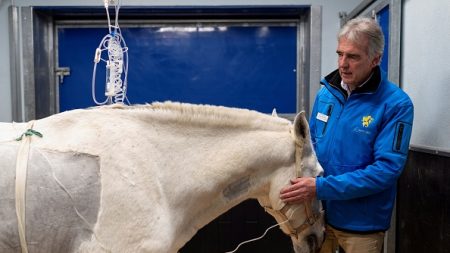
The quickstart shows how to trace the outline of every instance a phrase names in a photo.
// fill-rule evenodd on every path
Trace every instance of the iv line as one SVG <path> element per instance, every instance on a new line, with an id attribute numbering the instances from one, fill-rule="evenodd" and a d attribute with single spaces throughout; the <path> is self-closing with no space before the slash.
<path id="1" fill-rule="evenodd" d="M 92 79 L 92 97 L 95 103 L 98 105 L 117 103 L 124 103 L 125 99 L 129 104 L 129 102 L 126 96 L 127 88 L 128 60 L 128 48 L 122 35 L 118 22 L 118 17 L 120 6 L 119 0 L 103 0 L 107 15 L 109 34 L 105 35 L 96 50 L 94 60 L 94 65 Z M 106 98 L 103 102 L 99 102 L 96 98 L 95 87 L 97 64 L 101 61 L 105 62 L 106 66 L 106 77 L 105 94 Z M 112 26 L 109 13 L 109 5 L 110 3 L 114 4 L 115 10 L 115 22 Z M 103 51 L 107 51 L 108 58 L 104 60 L 101 56 Z"/>

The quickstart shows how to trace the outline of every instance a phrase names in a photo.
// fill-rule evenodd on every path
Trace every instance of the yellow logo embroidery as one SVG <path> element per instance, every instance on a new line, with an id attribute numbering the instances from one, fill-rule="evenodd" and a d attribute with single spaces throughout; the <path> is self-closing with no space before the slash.
<path id="1" fill-rule="evenodd" d="M 374 119 L 373 120 L 372 116 L 368 115 L 369 116 L 364 116 L 362 119 L 362 123 L 363 127 L 367 127 L 372 123 Z"/>

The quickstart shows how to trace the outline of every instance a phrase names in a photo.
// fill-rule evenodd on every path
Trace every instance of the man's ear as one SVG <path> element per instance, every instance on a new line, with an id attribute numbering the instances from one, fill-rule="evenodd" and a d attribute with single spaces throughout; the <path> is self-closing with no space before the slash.
<path id="1" fill-rule="evenodd" d="M 381 60 L 382 56 L 380 55 L 378 55 L 373 58 L 371 63 L 372 67 L 373 68 L 380 64 L 381 62 Z"/>
<path id="2" fill-rule="evenodd" d="M 272 116 L 277 117 L 278 117 L 278 115 L 276 111 L 276 108 L 274 108 L 272 112 Z"/>

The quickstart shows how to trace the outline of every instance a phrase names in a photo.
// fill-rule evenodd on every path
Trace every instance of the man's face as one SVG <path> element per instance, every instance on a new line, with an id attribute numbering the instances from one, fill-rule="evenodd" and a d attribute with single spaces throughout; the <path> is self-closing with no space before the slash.
<path id="1" fill-rule="evenodd" d="M 355 43 L 345 38 L 340 38 L 338 44 L 337 50 L 338 58 L 338 62 L 339 72 L 343 82 L 350 86 L 351 86 L 352 90 L 360 85 L 369 78 L 373 68 L 379 63 L 380 56 L 376 56 L 371 59 L 368 54 L 368 40 L 364 37 L 359 43 Z"/>

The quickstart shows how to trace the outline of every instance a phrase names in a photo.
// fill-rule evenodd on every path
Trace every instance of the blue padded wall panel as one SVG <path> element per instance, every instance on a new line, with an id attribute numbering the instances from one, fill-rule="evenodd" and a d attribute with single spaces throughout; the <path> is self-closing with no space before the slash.
<path id="1" fill-rule="evenodd" d="M 128 96 L 131 103 L 148 103 L 168 100 L 193 103 L 219 105 L 252 109 L 268 113 L 275 107 L 279 113 L 296 113 L 297 75 L 297 26 L 290 24 L 288 25 L 256 25 L 246 26 L 216 25 L 209 27 L 184 26 L 138 27 L 122 28 L 122 33 L 129 48 Z M 58 32 L 58 44 L 59 66 L 71 68 L 71 75 L 64 78 L 64 82 L 59 88 L 60 111 L 86 107 L 95 105 L 91 97 L 91 82 L 94 52 L 107 30 L 102 28 L 68 27 L 59 27 Z M 97 71 L 96 93 L 98 101 L 104 101 L 105 71 L 104 64 L 99 64 Z"/>

